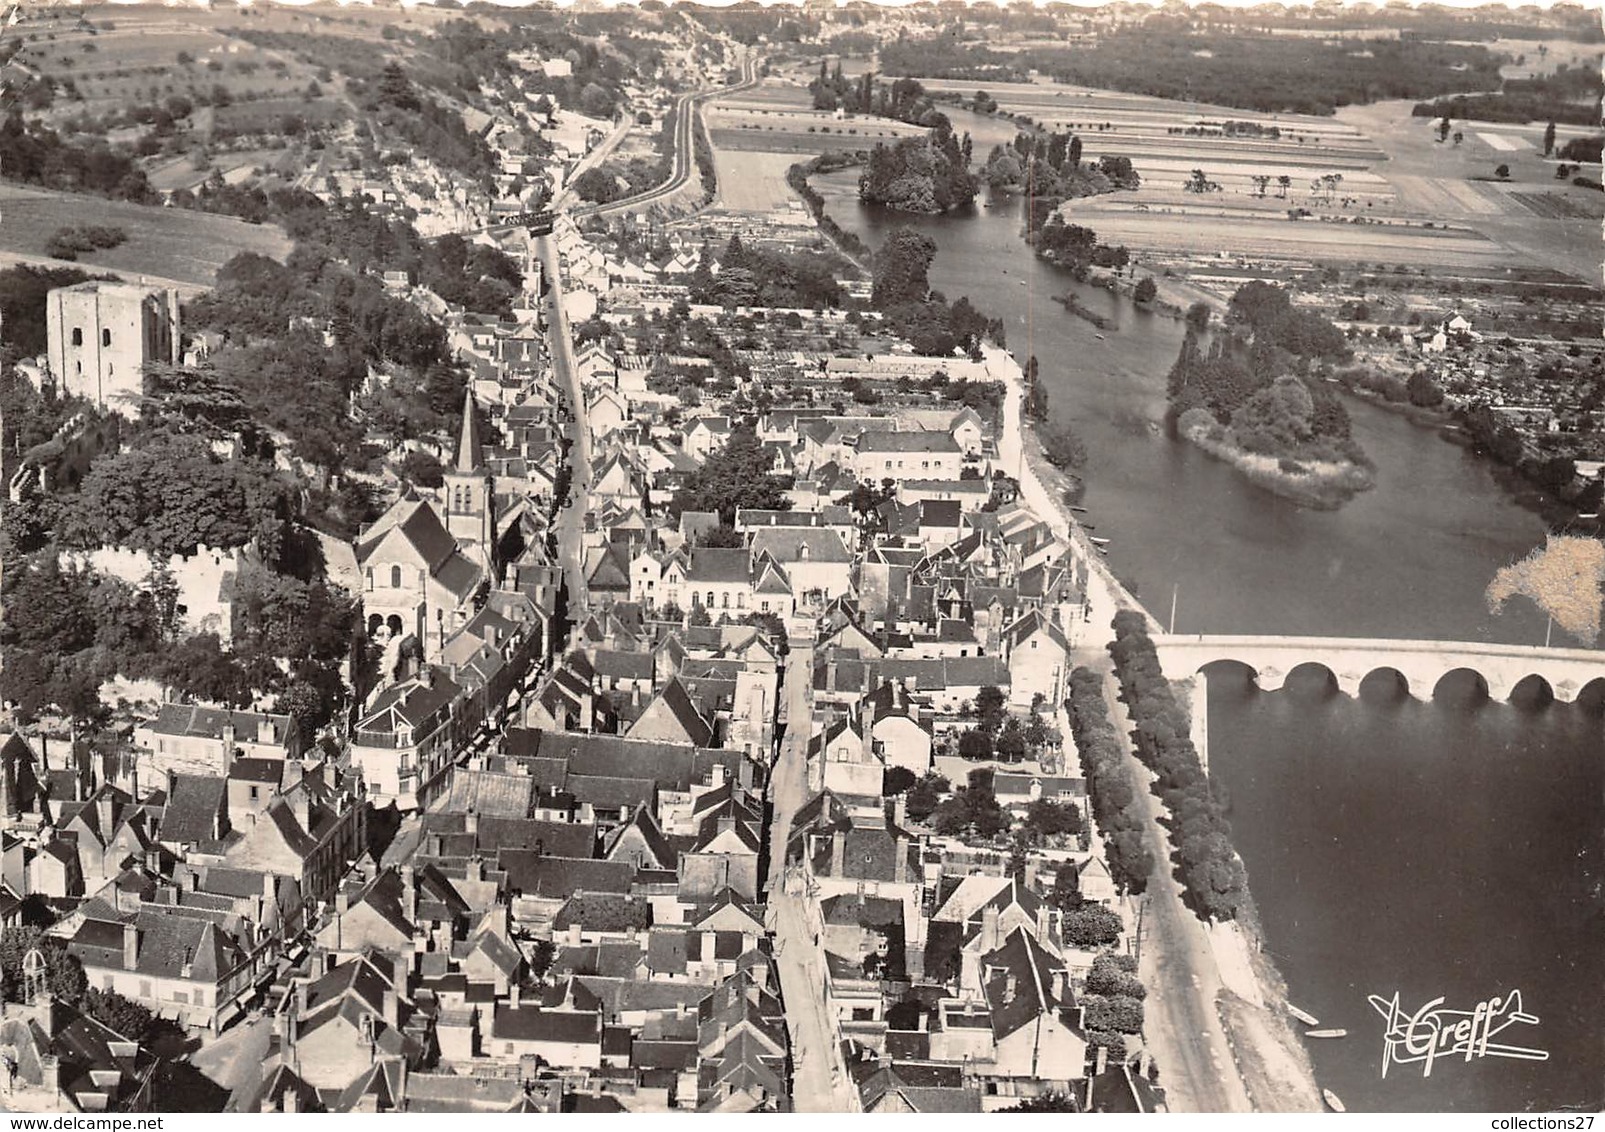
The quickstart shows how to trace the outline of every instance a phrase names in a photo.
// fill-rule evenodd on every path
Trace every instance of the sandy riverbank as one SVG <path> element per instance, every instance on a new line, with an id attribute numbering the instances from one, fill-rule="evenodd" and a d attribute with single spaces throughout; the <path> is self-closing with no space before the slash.
<path id="1" fill-rule="evenodd" d="M 1215 1005 L 1237 1069 L 1256 1112 L 1316 1112 L 1325 1110 L 1313 1066 L 1285 1008 L 1289 997 L 1284 979 L 1262 947 L 1262 929 L 1251 897 L 1245 913 L 1235 922 L 1210 926 L 1210 949 L 1221 987 Z M 1194 741 L 1202 756 L 1207 749 L 1208 706 L 1206 677 L 1174 683 L 1178 696 L 1190 710 Z"/>

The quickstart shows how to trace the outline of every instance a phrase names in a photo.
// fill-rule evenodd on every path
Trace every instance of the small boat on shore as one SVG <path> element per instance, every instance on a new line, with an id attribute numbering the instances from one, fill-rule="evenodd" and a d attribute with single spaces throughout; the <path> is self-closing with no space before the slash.
<path id="1" fill-rule="evenodd" d="M 1102 548 L 1108 545 L 1110 541 L 1109 539 L 1095 536 L 1089 536 L 1089 540 L 1097 547 Z"/>
<path id="2" fill-rule="evenodd" d="M 1305 1036 L 1309 1038 L 1329 1039 L 1344 1038 L 1348 1035 L 1346 1029 L 1335 1028 L 1333 1029 L 1322 1029 L 1306 1031 Z"/>
<path id="3" fill-rule="evenodd" d="M 1333 1091 L 1327 1088 L 1322 1088 L 1322 1097 L 1328 1107 L 1335 1113 L 1346 1113 L 1346 1107 Z"/>
<path id="4" fill-rule="evenodd" d="M 1292 1004 L 1288 1002 L 1287 1007 L 1290 1014 L 1298 1021 L 1308 1026 L 1314 1027 L 1319 1025 L 1319 1021 L 1316 1017 Z"/>
<path id="5" fill-rule="evenodd" d="M 1096 333 L 1095 338 L 1100 341 L 1105 340 L 1105 335 L 1101 333 Z"/>
<path id="6" fill-rule="evenodd" d="M 1076 505 L 1070 505 L 1069 509 L 1073 512 L 1080 513 L 1088 513 L 1088 508 Z"/>

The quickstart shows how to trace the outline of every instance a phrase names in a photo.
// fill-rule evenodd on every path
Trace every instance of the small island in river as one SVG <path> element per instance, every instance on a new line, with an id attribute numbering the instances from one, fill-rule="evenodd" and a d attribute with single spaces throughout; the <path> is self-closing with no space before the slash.
<path id="1" fill-rule="evenodd" d="M 1168 378 L 1168 420 L 1174 433 L 1237 468 L 1255 484 L 1307 507 L 1333 509 L 1375 484 L 1371 463 L 1352 436 L 1349 413 L 1324 375 L 1332 362 L 1349 354 L 1343 333 L 1323 316 L 1293 308 L 1287 291 L 1260 281 L 1242 286 L 1232 298 L 1225 325 L 1205 348 L 1191 328 Z"/>

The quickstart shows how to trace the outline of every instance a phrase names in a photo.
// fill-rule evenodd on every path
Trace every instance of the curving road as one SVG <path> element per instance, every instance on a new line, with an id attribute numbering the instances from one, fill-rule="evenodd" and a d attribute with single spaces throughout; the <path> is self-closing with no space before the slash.
<path id="1" fill-rule="evenodd" d="M 757 83 L 757 59 L 749 56 L 742 64 L 744 78 L 735 84 L 706 91 L 682 94 L 677 101 L 675 138 L 671 174 L 663 184 L 640 194 L 603 205 L 593 205 L 571 210 L 571 215 L 577 219 L 594 215 L 608 215 L 645 208 L 680 191 L 695 174 L 695 131 L 701 123 L 701 108 L 704 103 L 751 87 Z"/>

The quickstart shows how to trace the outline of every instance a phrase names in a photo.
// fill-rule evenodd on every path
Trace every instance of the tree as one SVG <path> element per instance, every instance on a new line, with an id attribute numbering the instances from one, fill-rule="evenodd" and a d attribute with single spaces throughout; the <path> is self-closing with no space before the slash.
<path id="1" fill-rule="evenodd" d="M 1023 1100 L 1018 1104 L 998 1111 L 1009 1113 L 1075 1113 L 1081 1111 L 1075 1100 L 1069 1093 L 1050 1092 Z"/>
<path id="2" fill-rule="evenodd" d="M 1201 333 L 1207 330 L 1211 321 L 1211 310 L 1208 304 L 1201 300 L 1190 305 L 1185 316 L 1186 325 L 1195 332 Z"/>
<path id="3" fill-rule="evenodd" d="M 79 1001 L 88 985 L 80 964 L 57 939 L 43 935 L 42 928 L 31 926 L 13 926 L 0 930 L 0 969 L 3 973 L 6 999 L 21 1002 L 25 988 L 22 973 L 23 960 L 29 951 L 39 949 L 45 961 L 45 989 L 55 998 L 71 1003 Z"/>
<path id="4" fill-rule="evenodd" d="M 1291 185 L 1291 177 L 1286 174 L 1277 176 L 1277 181 L 1279 189 L 1279 199 L 1286 199 L 1287 193 Z"/>
<path id="5" fill-rule="evenodd" d="M 971 760 L 981 760 L 990 758 L 993 752 L 993 740 L 984 730 L 973 728 L 962 732 L 959 739 L 958 750 L 961 757 Z"/>
<path id="6" fill-rule="evenodd" d="M 929 772 L 909 789 L 905 797 L 905 811 L 910 818 L 917 821 L 923 821 L 935 811 L 943 795 L 952 788 L 948 778 L 934 772 Z"/>
<path id="7" fill-rule="evenodd" d="M 1077 469 L 1084 466 L 1088 458 L 1087 449 L 1068 424 L 1059 424 L 1039 430 L 1038 437 L 1048 462 L 1061 470 Z"/>
<path id="8" fill-rule="evenodd" d="M 402 478 L 416 485 L 427 488 L 438 488 L 444 485 L 443 466 L 435 456 L 425 450 L 411 450 L 403 458 L 400 470 Z"/>
<path id="9" fill-rule="evenodd" d="M 713 548 L 740 548 L 746 545 L 745 536 L 731 526 L 721 525 L 702 531 L 696 542 L 697 546 Z"/>
<path id="10" fill-rule="evenodd" d="M 378 101 L 404 111 L 415 112 L 421 110 L 421 104 L 409 78 L 398 62 L 392 61 L 382 71 L 378 81 Z"/>
<path id="11" fill-rule="evenodd" d="M 1039 798 L 1032 801 L 1027 809 L 1026 828 L 1039 839 L 1078 833 L 1082 826 L 1080 810 L 1073 806 L 1056 803 L 1048 799 Z"/>
<path id="12" fill-rule="evenodd" d="M 1141 304 L 1151 303 L 1157 296 L 1157 284 L 1151 276 L 1144 276 L 1135 287 L 1133 294 L 1134 301 Z"/>
<path id="13" fill-rule="evenodd" d="M 1008 698 L 999 687 L 992 685 L 985 685 L 978 690 L 975 700 L 975 707 L 980 727 L 989 732 L 996 732 L 1003 722 Z"/>
<path id="14" fill-rule="evenodd" d="M 1543 154 L 1547 157 L 1551 155 L 1553 151 L 1556 138 L 1556 122 L 1550 121 L 1546 127 L 1543 136 Z"/>
<path id="15" fill-rule="evenodd" d="M 598 83 L 589 82 L 582 89 L 579 96 L 579 109 L 584 116 L 595 118 L 610 118 L 614 112 L 615 100 L 613 94 Z"/>
<path id="16" fill-rule="evenodd" d="M 1067 156 L 1068 164 L 1074 169 L 1079 169 L 1081 163 L 1083 148 L 1081 137 L 1073 135 L 1068 143 Z"/>
<path id="17" fill-rule="evenodd" d="M 1117 996 L 1138 1000 L 1146 998 L 1146 989 L 1134 973 L 1136 965 L 1132 956 L 1108 952 L 1096 956 L 1084 986 L 1087 994 L 1113 997 Z"/>
<path id="18" fill-rule="evenodd" d="M 1408 397 L 1411 404 L 1422 407 L 1433 408 L 1440 406 L 1443 402 L 1445 397 L 1443 390 L 1439 387 L 1430 374 L 1424 371 L 1415 371 L 1408 379 L 1406 385 Z"/>
<path id="19" fill-rule="evenodd" d="M 743 426 L 734 430 L 724 448 L 710 456 L 704 464 L 689 475 L 670 502 L 669 512 L 677 517 L 686 510 L 718 512 L 722 526 L 734 528 L 736 509 L 787 510 L 791 504 L 784 493 L 790 482 L 770 473 L 773 457 L 764 450 L 751 426 Z"/>
<path id="20" fill-rule="evenodd" d="M 189 636 L 163 653 L 159 666 L 160 679 L 180 694 L 243 708 L 249 704 L 251 697 L 251 680 L 233 657 L 223 650 L 216 633 L 203 633 Z"/>
<path id="21" fill-rule="evenodd" d="M 932 825 L 941 835 L 956 836 L 971 834 L 983 840 L 989 840 L 1008 830 L 1011 824 L 1010 818 L 998 803 L 988 778 L 984 780 L 972 774 L 971 784 L 958 790 L 952 797 L 938 805 L 932 816 Z"/>
<path id="22" fill-rule="evenodd" d="M 904 794 L 914 787 L 918 781 L 915 775 L 905 767 L 897 766 L 890 766 L 883 772 L 882 796 L 889 797 Z"/>
<path id="23" fill-rule="evenodd" d="M 928 270 L 937 250 L 934 240 L 915 229 L 905 226 L 896 229 L 889 235 L 875 254 L 873 267 L 872 304 L 880 310 L 906 303 L 923 303 L 930 292 Z"/>
<path id="24" fill-rule="evenodd" d="M 1084 949 L 1090 949 L 1109 946 L 1117 942 L 1123 927 L 1123 921 L 1117 912 L 1098 904 L 1088 904 L 1064 916 L 1062 926 L 1064 938 L 1073 946 Z"/>
<path id="25" fill-rule="evenodd" d="M 1084 1009 L 1085 1026 L 1091 1030 L 1103 1030 L 1129 1034 L 1139 1033 L 1142 1029 L 1144 1017 L 1143 1005 L 1140 1000 L 1124 996 L 1109 997 L 1088 993 L 1082 997 L 1081 1004 Z"/>
<path id="26" fill-rule="evenodd" d="M 1502 163 L 1495 168 L 1495 176 L 1501 180 L 1508 179 L 1510 175 L 1510 168 L 1508 164 Z"/>
<path id="27" fill-rule="evenodd" d="M 1073 861 L 1065 861 L 1055 869 L 1053 890 L 1050 895 L 1051 903 L 1062 912 L 1073 912 L 1082 906 L 1085 901 L 1080 891 L 1079 880 L 1079 870 Z"/>

